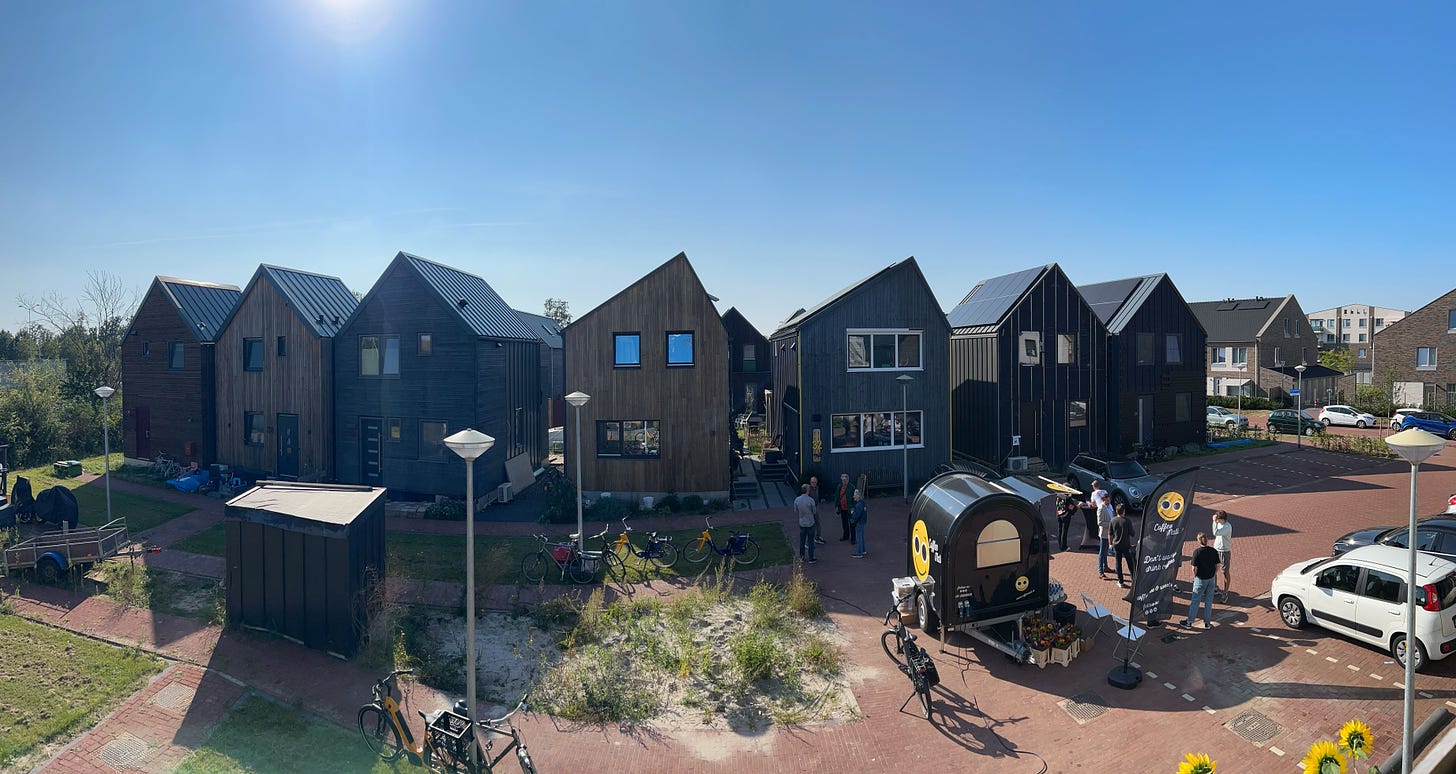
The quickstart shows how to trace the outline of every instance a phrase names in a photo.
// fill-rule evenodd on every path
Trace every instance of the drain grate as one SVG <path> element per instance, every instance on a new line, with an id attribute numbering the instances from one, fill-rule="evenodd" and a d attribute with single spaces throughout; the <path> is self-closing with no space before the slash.
<path id="1" fill-rule="evenodd" d="M 1095 692 L 1089 692 L 1058 702 L 1058 706 L 1065 710 L 1068 714 L 1080 724 L 1084 724 L 1104 714 L 1108 708 L 1106 700 Z"/>
<path id="2" fill-rule="evenodd" d="M 177 711 L 185 710 L 195 697 L 196 689 L 184 684 L 173 682 L 162 688 L 152 697 L 151 702 L 166 709 Z"/>
<path id="3" fill-rule="evenodd" d="M 147 746 L 142 740 L 130 735 L 122 735 L 106 743 L 99 751 L 99 756 L 102 761 L 118 771 L 123 771 L 132 768 L 142 761 L 148 750 Z"/>
<path id="4" fill-rule="evenodd" d="M 1282 730 L 1280 726 L 1266 716 L 1259 712 L 1251 710 L 1245 712 L 1226 724 L 1227 728 L 1246 740 L 1257 745 L 1262 745 L 1272 739 Z"/>

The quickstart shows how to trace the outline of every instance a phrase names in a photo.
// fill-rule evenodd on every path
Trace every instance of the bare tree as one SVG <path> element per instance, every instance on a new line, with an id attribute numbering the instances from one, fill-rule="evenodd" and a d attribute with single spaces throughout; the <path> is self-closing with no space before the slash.
<path id="1" fill-rule="evenodd" d="M 38 297 L 22 294 L 17 296 L 18 306 L 56 332 L 61 332 L 73 327 L 99 328 L 111 321 L 123 320 L 133 314 L 141 294 L 134 288 L 127 289 L 120 277 L 103 271 L 92 270 L 87 273 L 87 280 L 79 298 L 73 302 L 58 291 L 52 290 Z"/>

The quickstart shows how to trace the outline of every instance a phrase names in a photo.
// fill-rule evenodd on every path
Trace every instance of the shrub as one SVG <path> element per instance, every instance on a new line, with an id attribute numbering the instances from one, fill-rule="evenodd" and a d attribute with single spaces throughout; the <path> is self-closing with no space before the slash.
<path id="1" fill-rule="evenodd" d="M 682 500 L 674 493 L 669 493 L 657 504 L 670 512 L 675 513 L 682 509 Z"/>
<path id="2" fill-rule="evenodd" d="M 1207 397 L 1207 405 L 1223 407 L 1233 409 L 1238 408 L 1241 404 L 1242 410 L 1270 410 L 1278 408 L 1294 408 L 1294 402 L 1287 399 L 1272 399 L 1254 396 L 1244 396 L 1240 405 L 1240 399 L 1236 396 L 1220 396 L 1212 395 Z"/>
<path id="3" fill-rule="evenodd" d="M 591 507 L 586 510 L 587 519 L 604 521 L 609 523 L 619 521 L 622 517 L 636 512 L 633 503 L 623 499 L 602 497 L 596 500 Z"/>
<path id="4" fill-rule="evenodd" d="M 688 512 L 701 512 L 704 506 L 704 501 L 702 497 L 694 494 L 690 494 L 681 498 L 681 510 Z"/>
<path id="5" fill-rule="evenodd" d="M 538 521 L 542 523 L 574 523 L 576 518 L 577 496 L 575 484 L 557 468 L 548 468 L 541 481 L 545 498 L 545 505 Z"/>
<path id="6" fill-rule="evenodd" d="M 714 513 L 729 509 L 730 505 L 729 501 L 724 498 L 714 498 L 706 502 L 700 511 L 705 514 L 710 513 Z"/>
<path id="7" fill-rule="evenodd" d="M 463 500 L 444 500 L 430 505 L 423 514 L 424 519 L 434 520 L 464 521 L 466 517 L 466 507 Z"/>
<path id="8" fill-rule="evenodd" d="M 806 579 L 803 574 L 802 564 L 796 562 L 788 585 L 785 594 L 788 607 L 806 618 L 819 618 L 824 616 L 825 612 L 819 595 L 817 583 Z"/>
<path id="9" fill-rule="evenodd" d="M 838 673 L 843 665 L 844 655 L 841 649 L 817 634 L 812 634 L 805 638 L 800 654 L 805 665 L 820 674 L 831 675 Z"/>
<path id="10" fill-rule="evenodd" d="M 732 663 L 743 682 L 756 682 L 772 676 L 775 670 L 775 666 L 783 660 L 782 648 L 774 638 L 765 631 L 751 630 L 733 636 L 730 647 Z"/>

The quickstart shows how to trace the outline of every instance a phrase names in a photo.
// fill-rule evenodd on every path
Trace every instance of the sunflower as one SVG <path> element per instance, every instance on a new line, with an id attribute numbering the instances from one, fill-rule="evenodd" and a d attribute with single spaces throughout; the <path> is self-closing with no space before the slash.
<path id="1" fill-rule="evenodd" d="M 1338 736 L 1339 748 L 1341 752 L 1351 756 L 1355 759 L 1361 759 L 1369 756 L 1373 743 L 1373 737 L 1370 728 L 1365 724 L 1357 720 L 1352 720 L 1344 725 L 1340 730 Z"/>
<path id="2" fill-rule="evenodd" d="M 1216 762 L 1210 759 L 1206 754 L 1198 753 L 1189 753 L 1178 767 L 1177 774 L 1214 774 L 1216 767 Z"/>
<path id="3" fill-rule="evenodd" d="M 1333 742 L 1321 740 L 1312 745 L 1302 762 L 1305 774 L 1346 774 L 1346 762 Z"/>

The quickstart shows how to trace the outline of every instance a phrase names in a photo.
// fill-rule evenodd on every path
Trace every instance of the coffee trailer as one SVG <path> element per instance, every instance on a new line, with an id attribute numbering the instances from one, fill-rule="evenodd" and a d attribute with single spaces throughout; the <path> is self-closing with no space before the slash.
<path id="1" fill-rule="evenodd" d="M 932 478 L 916 495 L 908 519 L 909 538 L 908 575 L 914 585 L 915 607 L 921 629 L 931 634 L 937 630 L 966 632 L 1023 663 L 1031 657 L 1022 637 L 1021 620 L 1027 614 L 1045 609 L 1065 595 L 1052 593 L 1049 569 L 1047 517 L 1052 516 L 1055 496 L 1067 490 L 1062 484 L 1033 476 L 990 477 L 955 469 Z"/>

